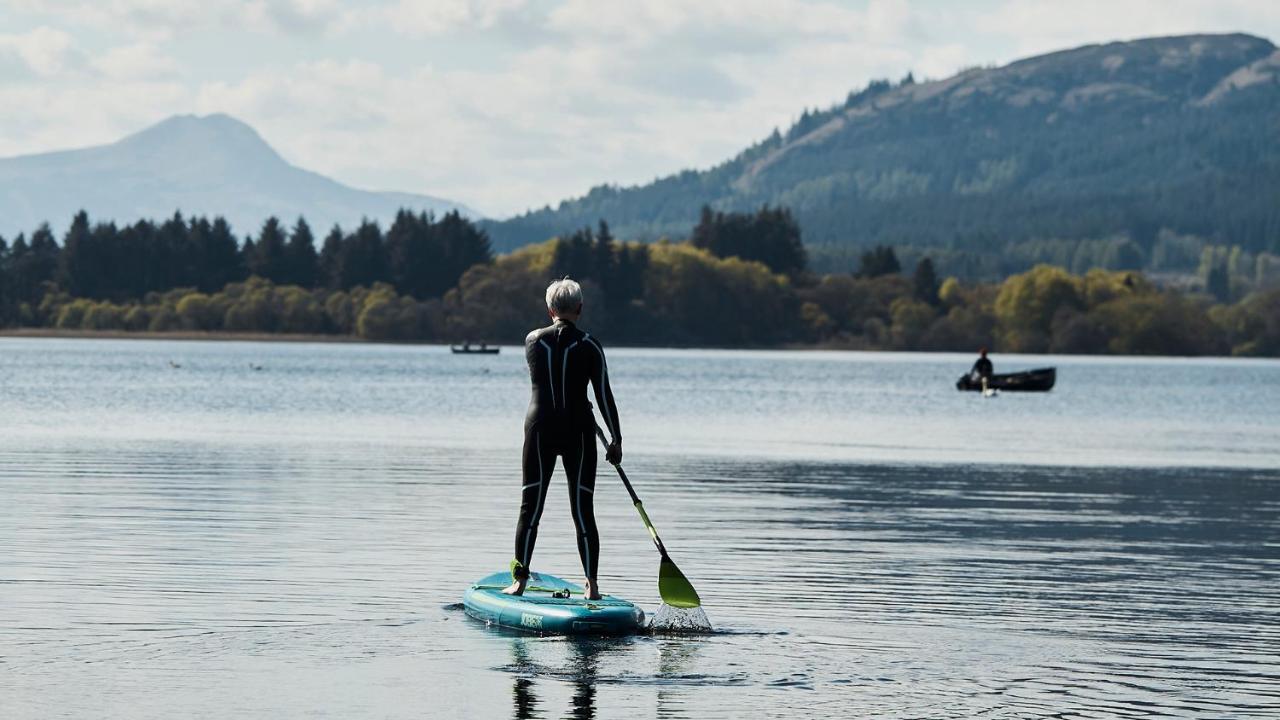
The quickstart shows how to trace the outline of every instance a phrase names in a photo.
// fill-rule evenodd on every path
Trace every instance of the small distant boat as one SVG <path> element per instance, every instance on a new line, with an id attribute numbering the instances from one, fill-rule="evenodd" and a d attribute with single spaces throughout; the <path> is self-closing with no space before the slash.
<path id="1" fill-rule="evenodd" d="M 469 343 L 465 343 L 461 346 L 451 346 L 451 352 L 454 354 L 497 354 L 501 351 L 499 346 L 490 347 L 483 343 L 477 346 L 473 346 Z"/>
<path id="2" fill-rule="evenodd" d="M 1008 374 L 996 374 L 988 378 L 987 386 L 988 390 L 996 390 L 1010 392 L 1045 392 L 1052 389 L 1056 381 L 1056 368 L 1049 367 Z M 957 389 L 963 391 L 980 391 L 984 390 L 981 380 L 973 377 L 970 373 L 960 377 L 956 384 Z"/>

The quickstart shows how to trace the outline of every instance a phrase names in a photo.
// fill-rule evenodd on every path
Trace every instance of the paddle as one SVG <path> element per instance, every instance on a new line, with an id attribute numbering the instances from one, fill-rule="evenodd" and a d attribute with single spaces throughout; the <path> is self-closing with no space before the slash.
<path id="1" fill-rule="evenodd" d="M 655 545 L 661 555 L 658 584 L 660 596 L 666 604 L 679 608 L 695 608 L 700 606 L 700 599 L 695 589 L 671 559 L 647 514 L 640 499 L 634 490 L 625 472 L 620 464 L 613 464 L 652 538 Z M 597 424 L 596 432 L 602 442 L 607 446 L 608 442 L 601 428 Z"/>

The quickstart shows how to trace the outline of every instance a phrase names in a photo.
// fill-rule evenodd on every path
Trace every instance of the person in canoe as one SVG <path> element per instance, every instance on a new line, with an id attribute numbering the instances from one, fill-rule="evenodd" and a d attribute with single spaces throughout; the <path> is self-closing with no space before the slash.
<path id="1" fill-rule="evenodd" d="M 532 383 L 532 396 L 524 424 L 523 478 L 520 508 L 515 537 L 515 558 L 511 563 L 513 583 L 502 592 L 515 595 L 523 594 L 529 580 L 530 564 L 550 479 L 557 457 L 562 459 L 569 486 L 570 511 L 576 529 L 578 550 L 586 578 L 585 587 L 587 599 L 600 599 L 597 571 L 599 560 L 599 538 L 594 516 L 593 497 L 596 469 L 595 421 L 586 386 L 590 382 L 611 440 L 606 452 L 607 461 L 616 465 L 622 460 L 622 440 L 617 409 L 609 383 L 605 354 L 598 339 L 576 327 L 584 307 L 580 284 L 566 277 L 549 284 L 544 297 L 552 324 L 529 333 L 524 344 Z"/>
<path id="2" fill-rule="evenodd" d="M 993 363 L 988 357 L 988 351 L 986 347 L 982 347 L 979 351 L 980 356 L 975 362 L 970 372 L 971 376 L 975 382 L 980 382 L 985 392 L 989 380 L 994 373 Z"/>

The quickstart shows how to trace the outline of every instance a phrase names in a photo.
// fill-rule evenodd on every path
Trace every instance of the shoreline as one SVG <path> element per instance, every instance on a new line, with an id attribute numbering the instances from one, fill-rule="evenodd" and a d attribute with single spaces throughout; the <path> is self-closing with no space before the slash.
<path id="1" fill-rule="evenodd" d="M 447 347 L 458 343 L 381 340 L 367 340 L 354 335 L 309 334 L 213 331 L 140 331 L 69 329 L 24 327 L 20 328 L 0 328 L 0 338 L 98 339 L 107 340 L 166 340 L 208 342 L 252 342 L 398 345 L 434 346 Z M 840 352 L 927 354 L 941 353 L 970 354 L 963 351 L 899 350 L 829 342 L 812 344 L 799 344 L 791 343 L 774 346 L 723 347 L 715 346 L 643 345 L 618 345 L 617 348 L 638 349 L 780 351 L 797 351 L 817 353 Z M 1133 358 L 1150 359 L 1276 361 L 1280 358 L 1224 355 L 1119 355 L 1102 353 L 1098 354 L 1056 354 L 1057 356 L 1079 358 Z M 1052 353 L 1002 353 L 1008 356 L 1031 355 L 1056 355 Z M 503 345 L 490 343 L 491 348 Z"/>
<path id="2" fill-rule="evenodd" d="M 307 343 L 350 343 L 373 344 L 375 341 L 368 341 L 353 335 L 304 334 L 252 332 L 197 331 L 145 331 L 36 328 L 0 328 L 0 337 L 34 338 L 95 339 L 212 341 L 288 342 Z M 420 344 L 416 343 L 391 343 L 396 344 Z"/>

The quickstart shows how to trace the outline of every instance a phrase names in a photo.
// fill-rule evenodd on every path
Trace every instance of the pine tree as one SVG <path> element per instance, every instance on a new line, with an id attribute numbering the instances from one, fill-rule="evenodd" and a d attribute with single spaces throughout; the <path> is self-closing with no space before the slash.
<path id="1" fill-rule="evenodd" d="M 187 267 L 182 254 L 189 239 L 189 227 L 180 212 L 176 213 L 157 228 L 149 222 L 142 236 L 146 239 L 145 268 L 142 272 L 143 278 L 136 278 L 133 287 L 133 293 L 143 293 L 153 290 L 162 290 L 196 284 L 200 270 L 194 263 Z"/>
<path id="2" fill-rule="evenodd" d="M 45 283 L 55 280 L 58 267 L 60 249 L 48 224 L 44 222 L 32 235 L 29 245 L 28 276 L 31 291 L 29 297 L 32 303 L 38 303 L 44 294 Z"/>
<path id="3" fill-rule="evenodd" d="M 596 279 L 605 289 L 606 297 L 610 296 L 615 277 L 617 264 L 616 245 L 607 222 L 601 218 L 598 224 L 598 229 L 595 236 L 594 255 L 594 271 Z"/>
<path id="4" fill-rule="evenodd" d="M 256 247 L 252 236 L 246 235 L 240 247 L 238 258 L 240 271 L 247 277 L 253 274 L 251 269 L 254 257 L 256 253 Z"/>
<path id="5" fill-rule="evenodd" d="M 10 247 L 5 270 L 9 278 L 9 294 L 15 304 L 29 301 L 26 283 L 26 268 L 29 249 L 23 233 L 19 233 Z"/>
<path id="6" fill-rule="evenodd" d="M 344 242 L 344 234 L 339 225 L 335 224 L 325 238 L 318 258 L 317 269 L 317 286 L 329 289 L 339 289 L 341 281 L 340 268 Z"/>
<path id="7" fill-rule="evenodd" d="M 0 235 L 0 328 L 10 325 L 13 320 L 13 300 L 11 296 L 11 284 L 9 276 L 9 248 L 6 240 Z"/>
<path id="8" fill-rule="evenodd" d="M 317 282 L 317 267 L 318 259 L 313 234 L 305 219 L 300 216 L 294 226 L 285 249 L 286 282 L 306 288 L 313 288 Z"/>
<path id="9" fill-rule="evenodd" d="M 806 271 L 808 262 L 807 254 L 802 242 L 800 229 L 789 210 L 782 208 L 771 208 L 767 205 L 754 213 L 713 213 L 709 207 L 703 206 L 700 223 L 694 228 L 691 238 L 692 245 L 706 250 L 719 257 L 734 257 L 761 262 L 777 273 L 795 275 Z"/>
<path id="10" fill-rule="evenodd" d="M 243 280 L 247 275 L 247 269 L 240 261 L 238 244 L 230 226 L 224 218 L 216 216 L 206 238 L 202 253 L 204 260 L 204 269 L 200 286 L 203 291 L 208 292 L 221 289 L 228 283 Z"/>
<path id="11" fill-rule="evenodd" d="M 289 269 L 286 259 L 286 242 L 284 233 L 277 218 L 271 216 L 264 224 L 254 248 L 253 253 L 248 256 L 250 274 L 265 278 L 277 284 L 288 283 Z"/>
<path id="12" fill-rule="evenodd" d="M 74 217 L 64 237 L 62 252 L 58 254 L 56 281 L 60 287 L 75 297 L 97 297 L 93 283 L 95 269 L 101 266 L 94 254 L 88 217 L 84 210 L 80 210 Z M 48 229 L 45 224 L 41 229 Z"/>
<path id="13" fill-rule="evenodd" d="M 493 257 L 488 235 L 474 224 L 460 215 L 456 210 L 445 214 L 435 226 L 435 232 L 440 239 L 445 259 L 446 273 L 437 279 L 437 284 L 430 288 L 430 297 L 440 296 L 456 285 L 463 273 L 473 266 L 492 262 Z"/>
<path id="14" fill-rule="evenodd" d="M 878 245 L 871 250 L 864 252 L 861 256 L 861 265 L 857 274 L 861 277 L 870 278 L 891 274 L 901 273 L 901 267 L 892 246 Z"/>
<path id="15" fill-rule="evenodd" d="M 939 301 L 939 284 L 932 260 L 926 256 L 920 260 L 917 264 L 913 278 L 914 294 L 915 298 L 930 305 L 937 305 Z"/>
<path id="16" fill-rule="evenodd" d="M 366 219 L 350 237 L 344 239 L 339 257 L 338 270 L 340 286 L 344 290 L 359 286 L 367 287 L 379 282 L 390 282 L 389 261 L 381 230 L 377 223 Z"/>
<path id="17" fill-rule="evenodd" d="M 443 251 L 433 229 L 431 219 L 424 214 L 418 215 L 402 207 L 384 236 L 391 267 L 392 281 L 398 292 L 423 300 L 428 297 L 436 275 L 443 274 Z"/>
<path id="18" fill-rule="evenodd" d="M 1221 262 L 1215 264 L 1208 273 L 1206 280 L 1206 291 L 1213 297 L 1222 302 L 1227 302 L 1230 298 L 1230 278 L 1227 266 L 1225 262 Z"/>

